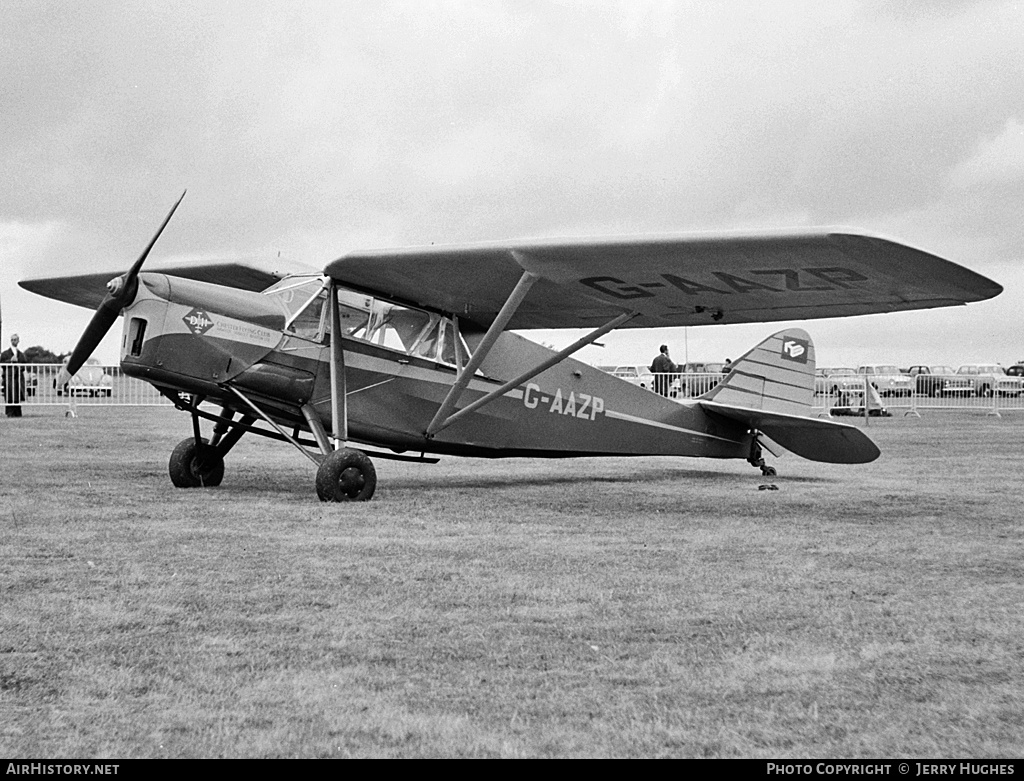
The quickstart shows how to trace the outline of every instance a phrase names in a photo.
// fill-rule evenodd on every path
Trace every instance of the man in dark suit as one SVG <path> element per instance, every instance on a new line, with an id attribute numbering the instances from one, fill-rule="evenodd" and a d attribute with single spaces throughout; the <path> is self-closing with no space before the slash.
<path id="1" fill-rule="evenodd" d="M 656 392 L 664 396 L 668 396 L 672 380 L 674 374 L 678 373 L 679 367 L 673 362 L 669 356 L 669 350 L 667 345 L 661 345 L 659 355 L 653 360 L 650 370 L 654 375 L 654 388 Z"/>
<path id="2" fill-rule="evenodd" d="M 2 366 L 4 394 L 6 404 L 5 413 L 7 417 L 22 417 L 21 403 L 25 396 L 23 364 L 27 362 L 25 354 L 18 349 L 19 336 L 15 333 L 11 338 L 11 347 L 0 354 L 0 364 L 15 364 L 8 366 Z"/>

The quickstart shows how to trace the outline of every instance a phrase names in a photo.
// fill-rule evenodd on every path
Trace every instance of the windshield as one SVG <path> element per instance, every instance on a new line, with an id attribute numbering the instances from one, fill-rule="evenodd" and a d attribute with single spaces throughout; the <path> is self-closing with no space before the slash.
<path id="1" fill-rule="evenodd" d="M 325 280 L 320 277 L 290 277 L 264 290 L 264 294 L 276 298 L 284 304 L 289 313 L 286 329 L 299 336 L 315 340 L 321 335 L 321 330 L 324 302 L 326 301 Z"/>

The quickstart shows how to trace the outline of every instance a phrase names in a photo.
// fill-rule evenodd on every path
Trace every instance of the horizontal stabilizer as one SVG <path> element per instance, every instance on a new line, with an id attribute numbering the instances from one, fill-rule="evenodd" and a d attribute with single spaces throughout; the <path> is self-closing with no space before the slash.
<path id="1" fill-rule="evenodd" d="M 760 410 L 739 408 L 702 400 L 701 405 L 706 412 L 740 422 L 763 433 L 781 446 L 802 457 L 814 461 L 843 464 L 867 463 L 876 459 L 880 454 L 879 449 L 859 428 L 834 421 Z"/>

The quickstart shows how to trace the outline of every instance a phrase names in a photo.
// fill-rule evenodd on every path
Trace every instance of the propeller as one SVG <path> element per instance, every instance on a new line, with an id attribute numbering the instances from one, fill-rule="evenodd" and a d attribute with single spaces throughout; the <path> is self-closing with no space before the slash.
<path id="1" fill-rule="evenodd" d="M 174 205 L 155 234 L 136 261 L 126 273 L 109 281 L 106 286 L 108 291 L 74 349 L 67 363 L 62 369 L 55 382 L 55 387 L 64 387 L 86 361 L 116 321 L 122 310 L 133 302 L 138 289 L 138 275 L 145 260 L 184 197 L 187 189 Z"/>

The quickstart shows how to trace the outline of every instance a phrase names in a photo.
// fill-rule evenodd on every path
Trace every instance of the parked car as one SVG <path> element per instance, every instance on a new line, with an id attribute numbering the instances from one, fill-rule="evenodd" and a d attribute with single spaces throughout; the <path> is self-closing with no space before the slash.
<path id="1" fill-rule="evenodd" d="M 104 396 L 108 397 L 112 396 L 113 377 L 105 371 L 98 359 L 89 358 L 79 370 L 64 387 L 58 387 L 55 392 L 61 397 L 66 391 L 69 396 L 91 397 Z M 68 363 L 68 358 L 64 358 L 64 365 Z"/>
<path id="2" fill-rule="evenodd" d="M 956 374 L 955 370 L 950 366 L 944 365 L 913 365 L 906 372 L 915 379 L 915 390 L 920 395 L 935 397 L 958 395 L 969 395 L 973 390 L 971 383 L 964 377 Z"/>
<path id="3" fill-rule="evenodd" d="M 1024 362 L 1022 362 L 1011 366 L 1006 369 L 1007 376 L 1024 377 Z"/>
<path id="4" fill-rule="evenodd" d="M 863 365 L 857 368 L 858 374 L 865 375 L 880 396 L 911 396 L 914 391 L 914 379 L 908 375 L 901 372 L 896 365 Z"/>
<path id="5" fill-rule="evenodd" d="M 606 365 L 596 367 L 601 370 L 620 378 L 640 387 L 649 389 L 653 388 L 653 375 L 647 367 L 634 365 L 620 365 L 616 366 Z"/>
<path id="6" fill-rule="evenodd" d="M 601 365 L 596 367 L 601 370 L 640 387 L 653 391 L 655 390 L 654 375 L 646 365 Z M 679 395 L 680 382 L 678 377 L 673 377 L 670 386 L 669 396 L 673 398 Z"/>
<path id="7" fill-rule="evenodd" d="M 1024 378 L 1015 376 L 1009 376 L 1000 364 L 967 364 L 958 367 L 957 374 L 966 379 L 971 385 L 974 395 L 981 396 L 990 396 L 995 393 L 1002 396 L 1019 396 L 1024 390 Z"/>
<path id="8" fill-rule="evenodd" d="M 864 377 L 852 368 L 846 367 L 820 369 L 823 374 L 825 392 L 830 395 L 838 395 L 850 391 L 856 392 L 864 390 Z"/>

